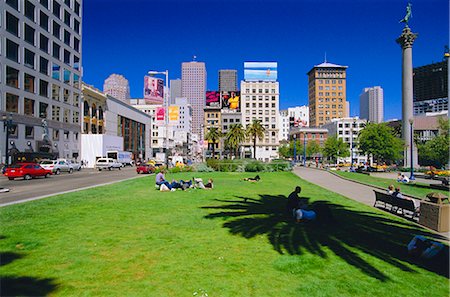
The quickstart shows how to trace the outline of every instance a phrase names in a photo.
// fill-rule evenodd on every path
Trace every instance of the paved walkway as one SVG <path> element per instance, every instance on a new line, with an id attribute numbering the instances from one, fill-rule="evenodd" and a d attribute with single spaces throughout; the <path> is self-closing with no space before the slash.
<path id="1" fill-rule="evenodd" d="M 343 179 L 328 172 L 323 170 L 319 170 L 306 167 L 295 167 L 293 172 L 300 177 L 305 180 L 354 200 L 373 207 L 374 201 L 374 194 L 373 190 L 379 190 L 379 189 L 364 185 L 354 182 Z M 441 233 L 435 232 L 450 239 L 450 232 Z"/>

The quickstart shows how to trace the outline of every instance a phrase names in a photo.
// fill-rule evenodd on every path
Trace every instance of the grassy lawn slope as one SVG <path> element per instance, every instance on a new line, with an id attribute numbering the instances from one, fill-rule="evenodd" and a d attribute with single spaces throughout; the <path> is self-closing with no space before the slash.
<path id="1" fill-rule="evenodd" d="M 169 192 L 159 192 L 154 189 L 154 175 L 120 183 L 2 208 L 0 210 L 1 296 L 15 295 L 26 296 L 286 296 L 448 296 L 448 247 L 446 258 L 437 264 L 411 260 L 406 254 L 406 245 L 415 234 L 433 235 L 407 221 L 355 202 L 306 182 L 291 173 L 259 173 L 263 180 L 258 183 L 243 182 L 241 178 L 253 175 L 242 173 L 194 174 L 205 178 L 214 177 L 216 189 Z M 302 195 L 313 205 L 319 203 L 330 206 L 334 219 L 331 224 L 307 223 L 296 224 L 285 213 L 286 197 L 297 184 L 303 187 Z M 169 178 L 192 178 L 192 174 L 168 175 Z"/>

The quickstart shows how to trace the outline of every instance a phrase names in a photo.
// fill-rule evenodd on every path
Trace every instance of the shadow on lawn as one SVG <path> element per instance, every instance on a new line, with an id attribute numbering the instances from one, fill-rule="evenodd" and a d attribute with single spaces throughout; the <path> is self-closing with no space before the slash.
<path id="1" fill-rule="evenodd" d="M 310 205 L 313 209 L 317 205 L 327 205 L 334 219 L 329 223 L 309 222 L 295 223 L 292 218 L 286 215 L 285 210 L 287 200 L 285 196 L 260 195 L 260 199 L 255 199 L 244 197 L 235 197 L 239 199 L 223 200 L 215 199 L 225 204 L 218 206 L 207 206 L 202 208 L 220 210 L 205 217 L 210 219 L 223 218 L 228 220 L 223 224 L 233 234 L 249 238 L 266 234 L 274 249 L 281 254 L 301 255 L 306 252 L 327 258 L 324 248 L 326 247 L 349 264 L 357 268 L 366 274 L 382 281 L 388 281 L 388 276 L 358 255 L 363 252 L 388 263 L 405 271 L 412 273 L 416 271 L 404 262 L 418 266 L 448 278 L 448 248 L 441 254 L 441 258 L 426 262 L 414 260 L 408 257 L 406 246 L 413 236 L 418 234 L 436 238 L 440 236 L 425 231 L 405 222 L 391 220 L 385 216 L 370 212 L 360 211 L 325 201 L 316 201 Z"/>
<path id="2" fill-rule="evenodd" d="M 57 287 L 56 283 L 54 279 L 47 278 L 43 279 L 39 279 L 31 277 L 26 277 L 8 276 L 0 275 L 0 296 L 45 296 L 54 291 Z M 20 254 L 12 252 L 2 252 L 0 255 L 0 266 L 4 266 L 9 264 L 16 260 L 21 259 L 23 256 Z M 0 237 L 0 239 L 4 239 L 6 237 Z"/>

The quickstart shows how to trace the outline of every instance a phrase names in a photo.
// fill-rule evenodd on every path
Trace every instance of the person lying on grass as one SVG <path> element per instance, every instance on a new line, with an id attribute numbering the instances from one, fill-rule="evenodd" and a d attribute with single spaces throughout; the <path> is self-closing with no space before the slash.
<path id="1" fill-rule="evenodd" d="M 260 179 L 259 175 L 257 175 L 253 178 L 245 178 L 242 180 L 247 181 L 254 182 L 258 182 Z"/>

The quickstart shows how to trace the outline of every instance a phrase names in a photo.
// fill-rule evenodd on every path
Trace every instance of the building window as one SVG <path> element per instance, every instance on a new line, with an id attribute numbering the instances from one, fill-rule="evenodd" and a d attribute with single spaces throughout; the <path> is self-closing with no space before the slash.
<path id="1" fill-rule="evenodd" d="M 60 80 L 60 66 L 56 64 L 53 64 L 52 69 L 52 78 L 58 80 Z"/>
<path id="2" fill-rule="evenodd" d="M 32 126 L 25 126 L 25 138 L 29 139 L 33 139 L 34 137 L 34 127 Z"/>
<path id="3" fill-rule="evenodd" d="M 11 60 L 17 62 L 19 62 L 19 58 L 18 60 L 19 54 L 19 45 L 7 39 L 6 42 L 6 57 Z"/>
<path id="4" fill-rule="evenodd" d="M 59 141 L 59 130 L 55 129 L 53 131 L 53 140 L 57 141 L 58 139 Z"/>
<path id="5" fill-rule="evenodd" d="M 24 51 L 24 65 L 30 68 L 33 68 L 34 70 L 35 62 L 35 53 L 25 48 Z"/>
<path id="6" fill-rule="evenodd" d="M 61 28 L 59 24 L 55 21 L 53 21 L 53 28 L 52 32 L 53 36 L 59 39 L 60 37 L 60 28 Z"/>
<path id="7" fill-rule="evenodd" d="M 42 57 L 40 57 L 40 61 L 39 70 L 42 74 L 48 75 L 48 67 L 49 61 L 46 59 Z"/>
<path id="8" fill-rule="evenodd" d="M 73 114 L 73 120 L 74 124 L 78 124 L 79 122 L 79 112 L 74 111 Z"/>
<path id="9" fill-rule="evenodd" d="M 58 101 L 60 101 L 60 87 L 58 85 L 54 84 L 52 86 L 52 99 Z"/>
<path id="10" fill-rule="evenodd" d="M 19 88 L 19 70 L 13 68 L 8 66 L 6 66 L 6 83 L 7 85 L 15 88 Z"/>
<path id="11" fill-rule="evenodd" d="M 64 30 L 64 43 L 69 46 L 70 46 L 71 35 L 70 34 L 68 31 Z"/>
<path id="12" fill-rule="evenodd" d="M 49 83 L 48 82 L 41 79 L 39 81 L 39 95 L 47 98 L 48 96 L 48 87 Z"/>
<path id="13" fill-rule="evenodd" d="M 11 93 L 6 93 L 6 112 L 11 112 L 18 113 L 18 108 L 19 98 L 17 95 L 9 94 Z"/>
<path id="14" fill-rule="evenodd" d="M 39 117 L 42 118 L 47 118 L 48 113 L 47 108 L 48 110 L 48 104 L 41 102 L 39 104 Z"/>
<path id="15" fill-rule="evenodd" d="M 73 98 L 73 106 L 78 107 L 79 107 L 79 94 L 74 93 Z"/>
<path id="16" fill-rule="evenodd" d="M 61 108 L 58 106 L 53 106 L 52 111 L 52 120 L 56 121 L 60 121 L 60 112 Z"/>
<path id="17" fill-rule="evenodd" d="M 64 49 L 64 63 L 67 63 L 65 64 L 70 65 L 70 52 L 68 50 Z"/>
<path id="18" fill-rule="evenodd" d="M 74 3 L 74 10 L 77 15 L 80 16 L 80 5 L 76 0 Z"/>
<path id="19" fill-rule="evenodd" d="M 6 13 L 6 30 L 10 33 L 18 37 L 19 35 L 19 19 L 7 12 Z"/>
<path id="20" fill-rule="evenodd" d="M 35 101 L 33 99 L 25 98 L 24 99 L 24 113 L 25 115 L 34 116 L 34 111 Z"/>
<path id="21" fill-rule="evenodd" d="M 60 18 L 60 6 L 61 8 L 60 4 L 55 1 L 51 1 L 53 2 L 53 9 L 52 11 L 54 15 L 58 18 Z"/>
<path id="22" fill-rule="evenodd" d="M 64 23 L 68 26 L 70 27 L 70 13 L 68 11 L 64 10 Z"/>
<path id="23" fill-rule="evenodd" d="M 26 0 L 25 0 L 24 9 L 24 15 L 28 18 L 32 20 L 34 23 L 34 13 L 35 7 L 30 1 Z"/>
<path id="24" fill-rule="evenodd" d="M 60 46 L 54 42 L 53 43 L 53 57 L 59 60 L 60 58 Z"/>
<path id="25" fill-rule="evenodd" d="M 64 113 L 63 119 L 64 123 L 69 123 L 70 110 L 66 109 L 65 108 Z"/>
<path id="26" fill-rule="evenodd" d="M 45 35 L 41 34 L 40 35 L 40 49 L 46 53 L 48 53 L 48 44 L 49 40 Z"/>
<path id="27" fill-rule="evenodd" d="M 76 38 L 74 36 L 74 43 L 73 47 L 75 51 L 76 50 L 78 53 L 80 50 L 80 41 Z"/>
<path id="28" fill-rule="evenodd" d="M 71 74 L 69 70 L 65 69 L 64 70 L 64 76 L 63 74 L 64 78 L 64 83 L 65 83 L 69 84 L 70 82 L 70 78 Z"/>
<path id="29" fill-rule="evenodd" d="M 30 26 L 26 24 L 24 26 L 24 37 L 25 41 L 29 43 L 34 46 L 35 40 L 35 30 Z"/>
<path id="30" fill-rule="evenodd" d="M 47 16 L 44 12 L 40 11 L 40 21 L 39 23 L 41 28 L 45 29 L 47 32 L 49 28 L 48 23 L 49 19 L 48 14 Z"/>
<path id="31" fill-rule="evenodd" d="M 18 9 L 18 0 L 6 0 L 6 3 L 10 6 L 16 9 L 17 11 Z"/>
<path id="32" fill-rule="evenodd" d="M 64 95 L 63 93 L 64 103 L 65 103 L 69 104 L 70 102 L 70 91 L 67 89 L 63 89 L 63 91 Z"/>
<path id="33" fill-rule="evenodd" d="M 29 92 L 34 93 L 35 91 L 34 85 L 35 77 L 32 76 L 26 73 L 24 75 L 24 90 Z"/>

